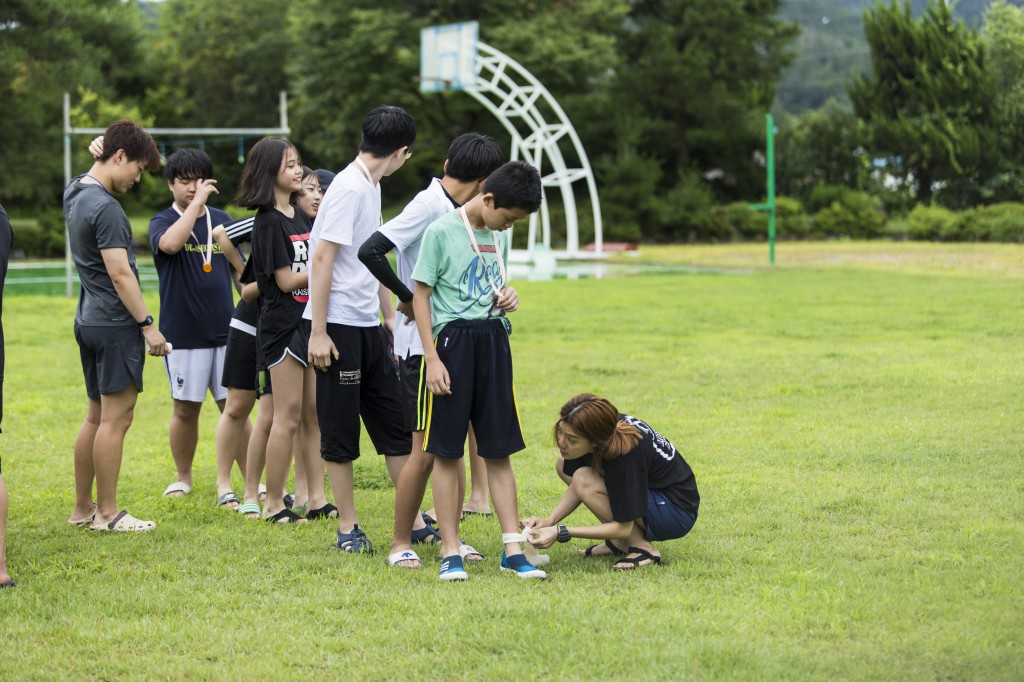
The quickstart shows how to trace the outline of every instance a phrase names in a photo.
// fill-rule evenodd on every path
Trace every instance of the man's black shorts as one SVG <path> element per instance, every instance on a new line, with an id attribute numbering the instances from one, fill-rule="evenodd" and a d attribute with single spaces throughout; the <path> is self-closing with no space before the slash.
<path id="1" fill-rule="evenodd" d="M 99 401 L 101 395 L 115 394 L 135 383 L 139 392 L 143 391 L 143 371 L 145 355 L 145 346 L 141 330 L 136 325 L 121 327 L 91 326 L 81 326 L 75 323 L 74 334 L 80 348 L 80 354 L 87 393 L 90 399 Z"/>
<path id="2" fill-rule="evenodd" d="M 378 453 L 386 455 L 408 455 L 411 450 L 411 433 L 404 428 L 397 367 L 389 353 L 387 338 L 383 327 L 359 327 L 327 323 L 327 332 L 339 353 L 339 358 L 333 361 L 327 371 L 315 370 L 317 379 L 317 412 L 321 434 L 321 457 L 329 462 L 348 462 L 359 458 L 360 417 Z"/>
<path id="3" fill-rule="evenodd" d="M 429 392 L 421 378 L 422 355 L 410 355 L 399 360 L 399 378 L 401 386 L 401 397 L 405 430 L 412 431 L 423 431 L 425 427 L 426 408 Z M 420 418 L 421 413 L 423 417 L 423 422 Z"/>
<path id="4" fill-rule="evenodd" d="M 435 340 L 435 348 L 450 377 L 451 395 L 429 395 L 426 404 L 425 426 L 423 450 L 442 457 L 462 458 L 469 425 L 472 421 L 480 457 L 499 460 L 525 448 L 514 388 L 512 362 L 508 333 L 501 319 L 486 320 L 456 320 L 445 325 Z M 422 369 L 425 384 L 426 362 Z"/>
<path id="5" fill-rule="evenodd" d="M 229 330 L 221 385 L 227 388 L 254 391 L 257 387 L 257 341 L 255 335 L 231 326 Z"/>

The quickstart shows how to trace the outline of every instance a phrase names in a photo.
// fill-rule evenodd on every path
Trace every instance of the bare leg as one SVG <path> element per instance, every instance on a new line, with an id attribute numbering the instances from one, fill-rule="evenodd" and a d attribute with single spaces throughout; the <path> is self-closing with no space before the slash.
<path id="1" fill-rule="evenodd" d="M 98 525 L 111 521 L 118 512 L 117 499 L 117 485 L 122 458 L 124 438 L 133 420 L 133 413 L 138 393 L 137 388 L 134 384 L 116 393 L 101 396 L 100 420 L 93 446 L 93 463 L 96 480 L 97 506 L 94 524 Z"/>
<path id="2" fill-rule="evenodd" d="M 300 500 L 308 502 L 308 509 L 320 509 L 327 504 L 324 480 L 325 474 L 325 463 L 320 454 L 321 437 L 316 406 L 316 379 L 314 368 L 307 368 L 304 373 L 303 396 L 299 448 L 296 454 L 296 505 Z M 299 481 L 300 461 L 301 459 L 305 489 L 305 496 L 299 496 Z"/>
<path id="3" fill-rule="evenodd" d="M 358 520 L 354 504 L 354 490 L 353 465 L 352 461 L 344 462 L 336 462 L 326 461 L 326 470 L 338 510 L 339 516 L 339 531 L 343 534 L 351 533 Z"/>
<path id="4" fill-rule="evenodd" d="M 397 456 L 386 456 L 385 461 L 388 472 L 397 490 L 398 481 L 401 473 L 404 469 L 409 460 L 411 455 L 401 455 Z M 412 530 L 420 530 L 426 526 L 419 514 L 414 513 Z"/>
<path id="5" fill-rule="evenodd" d="M 246 449 L 252 429 L 248 419 L 255 402 L 255 391 L 229 388 L 226 400 L 217 403 L 222 410 L 215 432 L 217 476 L 217 493 L 218 497 L 230 491 L 231 485 L 230 477 L 232 464 L 237 462 L 244 479 L 246 472 Z M 238 504 L 228 505 L 234 508 Z"/>
<path id="6" fill-rule="evenodd" d="M 433 484 L 438 525 L 442 537 L 441 550 L 441 557 L 458 555 L 460 544 L 458 536 L 458 527 L 462 500 L 459 496 L 458 483 L 458 470 L 464 471 L 465 464 L 459 459 L 440 457 L 434 457 Z"/>
<path id="7" fill-rule="evenodd" d="M 260 397 L 258 416 L 248 444 L 246 459 L 245 486 L 243 498 L 244 503 L 259 503 L 259 483 L 264 470 L 267 442 L 273 421 L 274 409 L 273 395 L 268 393 Z"/>
<path id="8" fill-rule="evenodd" d="M 75 506 L 68 522 L 74 523 L 87 519 L 93 514 L 95 507 L 93 500 L 93 486 L 95 478 L 95 472 L 93 460 L 93 451 L 97 431 L 99 427 L 101 411 L 101 403 L 97 400 L 89 399 L 87 416 L 81 427 L 75 442 L 74 451 L 74 466 L 76 501 Z"/>
<path id="9" fill-rule="evenodd" d="M 267 497 L 262 516 L 267 519 L 285 509 L 283 499 L 290 464 L 294 437 L 298 429 L 301 418 L 303 391 L 304 367 L 290 356 L 270 369 L 274 393 L 274 415 L 266 449 L 266 475 Z"/>
<path id="10" fill-rule="evenodd" d="M 309 498 L 308 485 L 308 478 L 306 470 L 306 464 L 303 445 L 304 440 L 303 431 L 306 427 L 304 418 L 301 422 L 293 444 L 293 449 L 294 457 L 293 461 L 294 475 L 294 508 L 298 509 L 308 505 Z M 305 417 L 305 411 L 302 416 Z"/>
<path id="11" fill-rule="evenodd" d="M 7 570 L 5 548 L 8 511 L 8 496 L 6 486 L 2 475 L 0 475 L 0 585 L 12 582 L 11 578 Z"/>
<path id="12" fill-rule="evenodd" d="M 601 523 L 610 523 L 613 519 L 604 479 L 590 467 L 583 467 L 575 472 L 572 478 L 570 487 L 585 505 Z M 660 555 L 654 548 L 653 544 L 643 537 L 644 531 L 635 522 L 632 533 L 628 540 L 611 540 L 618 548 L 624 550 L 631 546 L 638 547 L 656 555 Z M 606 549 L 600 547 L 592 552 L 595 557 L 611 553 Z"/>
<path id="13" fill-rule="evenodd" d="M 498 459 L 484 459 L 486 465 L 491 497 L 498 518 L 502 533 L 520 533 L 519 525 L 517 491 L 514 475 L 509 456 Z M 519 542 L 505 544 L 506 557 L 523 553 Z"/>
<path id="14" fill-rule="evenodd" d="M 478 454 L 475 436 L 471 423 L 469 430 L 469 460 L 471 477 L 470 482 L 470 493 L 469 500 L 463 506 L 464 511 L 486 514 L 490 514 L 491 510 L 488 500 L 488 485 L 486 464 Z"/>
<path id="15" fill-rule="evenodd" d="M 177 481 L 192 486 L 192 466 L 198 441 L 198 424 L 202 403 L 179 400 L 173 400 L 173 410 L 169 430 L 169 437 L 170 447 L 177 471 Z M 176 492 L 169 495 L 175 497 L 183 497 L 184 493 Z"/>
<path id="16" fill-rule="evenodd" d="M 423 431 L 413 431 L 412 436 L 412 451 L 396 479 L 394 533 L 391 551 L 393 553 L 411 549 L 411 533 L 417 521 L 422 525 L 422 520 L 418 512 L 422 503 L 426 485 L 432 471 L 434 459 L 433 455 L 422 451 Z M 413 568 L 415 562 L 400 562 Z"/>

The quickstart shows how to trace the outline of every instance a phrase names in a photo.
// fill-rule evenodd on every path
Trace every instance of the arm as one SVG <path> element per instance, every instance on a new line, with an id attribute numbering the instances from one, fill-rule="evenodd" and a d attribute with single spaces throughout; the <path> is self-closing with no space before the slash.
<path id="1" fill-rule="evenodd" d="M 100 249 L 104 264 L 119 297 L 136 322 L 140 322 L 146 319 L 150 314 L 143 299 L 142 293 L 135 275 L 131 268 L 126 249 L 122 248 Z M 163 356 L 168 353 L 166 341 L 154 323 L 142 328 L 142 334 L 149 347 L 149 354 L 155 356 Z"/>
<path id="2" fill-rule="evenodd" d="M 400 301 L 411 303 L 414 294 L 405 285 L 394 271 L 387 259 L 387 254 L 395 248 L 395 244 L 380 231 L 376 231 L 363 243 L 358 252 L 358 258 L 375 277 L 379 281 L 389 290 L 397 296 Z"/>
<path id="3" fill-rule="evenodd" d="M 628 539 L 633 530 L 634 521 L 624 522 L 611 521 L 611 522 L 588 526 L 577 526 L 567 527 L 570 537 L 575 538 L 598 539 Z M 532 528 L 529 532 L 531 544 L 541 549 L 549 547 L 557 541 L 557 527 L 553 526 Z"/>
<path id="4" fill-rule="evenodd" d="M 428 389 L 435 395 L 451 395 L 451 384 L 449 375 L 445 366 L 440 360 L 433 342 L 430 308 L 430 297 L 434 288 L 416 280 L 414 292 L 413 305 L 418 332 L 423 343 L 424 351 L 423 361 L 427 367 L 426 381 Z"/>
<path id="5" fill-rule="evenodd" d="M 219 225 L 213 229 L 213 238 L 231 265 L 237 273 L 241 273 L 244 268 L 244 262 L 238 250 L 227 235 L 226 231 L 223 225 Z"/>
<path id="6" fill-rule="evenodd" d="M 298 272 L 293 272 L 290 266 L 284 266 L 273 271 L 276 284 L 283 292 L 290 293 L 296 289 L 302 288 L 308 285 L 308 274 L 306 271 Z"/>
<path id="7" fill-rule="evenodd" d="M 200 179 L 197 183 L 196 192 L 192 201 L 182 214 L 159 238 L 157 246 L 161 252 L 170 255 L 178 253 L 183 247 L 192 231 L 196 221 L 202 213 L 209 196 L 214 193 L 218 193 L 216 186 L 216 180 L 208 179 Z"/>
<path id="8" fill-rule="evenodd" d="M 333 274 L 333 265 L 341 247 L 338 243 L 321 238 L 315 249 L 311 266 L 312 276 L 309 287 L 311 318 L 311 330 L 308 348 L 307 361 L 317 368 L 325 370 L 330 366 L 332 359 L 339 358 L 339 352 L 326 332 L 328 301 L 331 289 Z"/>
<path id="9" fill-rule="evenodd" d="M 379 305 L 384 327 L 389 339 L 390 344 L 394 344 L 394 321 L 395 319 L 394 308 L 390 292 L 384 284 L 380 284 L 378 293 Z"/>
<path id="10" fill-rule="evenodd" d="M 241 299 L 247 302 L 255 301 L 259 296 L 258 286 L 256 282 L 252 282 L 242 286 L 240 293 Z"/>

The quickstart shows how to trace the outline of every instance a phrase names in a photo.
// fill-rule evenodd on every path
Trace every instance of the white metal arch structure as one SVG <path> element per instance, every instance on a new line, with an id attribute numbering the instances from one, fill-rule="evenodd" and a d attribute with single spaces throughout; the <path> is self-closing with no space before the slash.
<path id="1" fill-rule="evenodd" d="M 525 160 L 541 170 L 543 188 L 558 188 L 564 204 L 567 233 L 565 255 L 572 258 L 601 256 L 603 243 L 601 212 L 595 179 L 585 151 L 574 128 L 561 107 L 547 89 L 519 63 L 491 46 L 477 41 L 475 79 L 464 90 L 491 112 L 512 136 L 511 158 Z M 573 183 L 586 182 L 593 214 L 594 230 L 594 252 L 585 252 L 580 249 L 577 214 Z M 551 243 L 550 213 L 545 200 L 539 212 L 530 216 L 527 258 L 532 261 L 537 240 L 538 222 L 541 229 L 541 241 L 550 251 Z M 571 143 L 577 165 L 569 167 L 560 145 L 567 142 Z"/>

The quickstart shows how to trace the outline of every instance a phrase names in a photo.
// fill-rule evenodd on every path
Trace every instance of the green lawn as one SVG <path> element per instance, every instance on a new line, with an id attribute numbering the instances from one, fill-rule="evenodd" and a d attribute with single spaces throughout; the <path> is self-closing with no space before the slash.
<path id="1" fill-rule="evenodd" d="M 8 557 L 18 588 L 0 592 L 0 679 L 478 679 L 1015 680 L 1024 668 L 1024 451 L 1022 447 L 1024 255 L 1023 247 L 821 243 L 780 245 L 778 267 L 765 268 L 766 245 L 645 249 L 632 259 L 717 269 L 704 273 L 517 283 L 524 304 L 512 318 L 518 394 L 529 448 L 515 457 L 522 515 L 548 512 L 561 491 L 552 471 L 551 422 L 559 405 L 575 391 L 598 391 L 671 438 L 694 467 L 703 501 L 697 526 L 687 538 L 662 544 L 666 564 L 633 574 L 612 574 L 607 561 L 578 558 L 583 541 L 553 547 L 549 581 L 537 583 L 499 574 L 500 533 L 494 520 L 471 517 L 461 534 L 489 556 L 465 584 L 440 584 L 431 551 L 421 572 L 387 568 L 393 496 L 382 460 L 368 451 L 356 465 L 357 504 L 363 525 L 382 552 L 370 558 L 331 552 L 332 523 L 276 528 L 214 509 L 213 404 L 206 404 L 194 494 L 181 502 L 159 497 L 174 472 L 166 441 L 170 402 L 160 363 L 151 361 L 121 470 L 120 501 L 135 514 L 158 522 L 156 533 L 134 537 L 98 535 L 65 524 L 73 501 L 71 448 L 86 405 L 71 327 L 75 301 L 53 296 L 7 296 L 4 318 L 7 341 L 6 407 L 0 449 L 11 499 Z M 587 512 L 577 511 L 571 523 L 589 523 Z"/>

